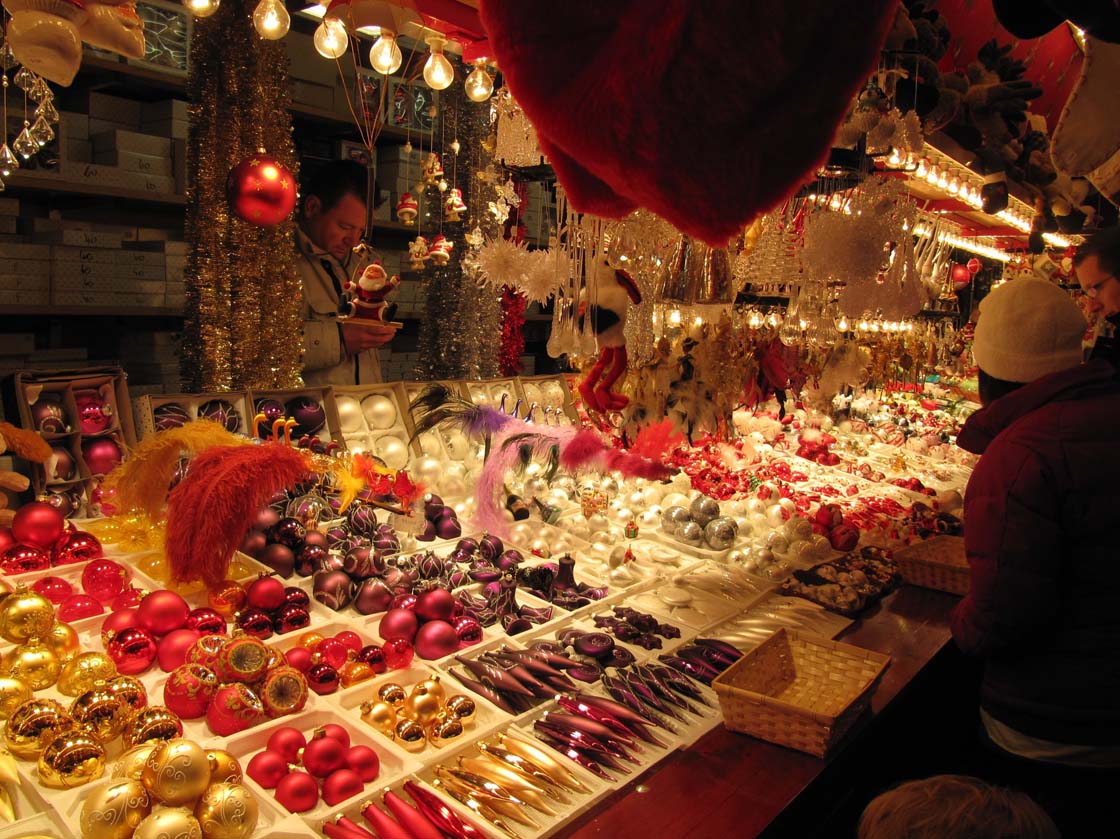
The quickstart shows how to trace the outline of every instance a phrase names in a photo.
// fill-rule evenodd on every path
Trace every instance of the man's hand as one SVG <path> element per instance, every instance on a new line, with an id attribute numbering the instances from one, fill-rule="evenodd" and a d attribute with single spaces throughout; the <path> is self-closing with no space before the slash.
<path id="1" fill-rule="evenodd" d="M 387 326 L 365 323 L 361 324 L 347 321 L 343 321 L 339 323 L 345 350 L 348 355 L 354 355 L 363 351 L 379 347 L 389 343 L 396 333 L 395 329 Z"/>

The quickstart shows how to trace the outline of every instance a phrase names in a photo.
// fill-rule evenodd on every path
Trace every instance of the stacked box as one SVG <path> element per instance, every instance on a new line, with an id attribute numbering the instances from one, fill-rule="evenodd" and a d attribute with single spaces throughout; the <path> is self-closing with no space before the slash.
<path id="1" fill-rule="evenodd" d="M 143 103 L 138 128 L 144 133 L 170 138 L 185 140 L 189 129 L 188 103 L 184 100 L 168 99 L 149 103 Z"/>
<path id="2" fill-rule="evenodd" d="M 23 306 L 46 305 L 50 303 L 50 248 L 46 245 L 2 243 L 0 247 L 0 305 Z"/>
<path id="3" fill-rule="evenodd" d="M 84 156 L 79 150 L 75 155 L 63 154 L 60 171 L 67 179 L 79 182 L 89 182 L 91 189 L 110 186 L 158 195 L 175 194 L 176 188 L 171 139 L 124 129 L 115 125 L 108 127 L 91 117 L 89 126 L 91 150 L 89 162 L 79 159 Z M 74 140 L 69 143 L 75 146 L 78 141 Z"/>
<path id="4" fill-rule="evenodd" d="M 175 392 L 181 389 L 181 380 L 179 358 L 180 335 L 174 332 L 161 331 L 157 332 L 127 333 L 121 336 L 120 351 L 122 363 L 129 373 L 132 384 L 157 385 L 165 392 Z"/>
<path id="5" fill-rule="evenodd" d="M 232 391 L 221 393 L 203 393 L 187 394 L 170 392 L 159 395 L 145 395 L 136 399 L 133 407 L 137 432 L 143 437 L 201 418 L 218 422 L 231 432 L 247 436 L 252 435 L 253 402 L 247 391 Z"/>
<path id="6" fill-rule="evenodd" d="M 166 297 L 166 271 L 163 254 L 99 248 L 54 247 L 51 254 L 51 302 L 60 305 L 118 306 L 124 307 L 157 308 L 164 306 Z"/>

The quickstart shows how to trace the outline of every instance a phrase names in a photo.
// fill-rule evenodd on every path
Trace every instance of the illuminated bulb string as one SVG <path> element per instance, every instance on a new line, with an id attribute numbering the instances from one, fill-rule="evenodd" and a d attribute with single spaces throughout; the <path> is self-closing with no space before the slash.
<path id="1" fill-rule="evenodd" d="M 1008 252 L 952 233 L 943 232 L 937 234 L 938 241 L 943 242 L 957 249 L 1002 262 L 1010 262 L 1012 258 Z M 932 235 L 932 230 L 927 226 L 919 225 L 914 228 L 914 234 L 920 237 L 927 238 Z"/>

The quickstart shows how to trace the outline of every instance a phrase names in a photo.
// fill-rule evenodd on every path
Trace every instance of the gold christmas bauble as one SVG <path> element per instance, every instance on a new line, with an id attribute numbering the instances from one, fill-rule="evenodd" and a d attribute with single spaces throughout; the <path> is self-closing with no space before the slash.
<path id="1" fill-rule="evenodd" d="M 243 770 L 238 760 L 230 752 L 219 749 L 210 749 L 207 753 L 207 759 L 211 769 L 210 779 L 211 785 L 221 783 L 241 784 L 243 777 Z"/>
<path id="2" fill-rule="evenodd" d="M 72 721 L 60 703 L 51 699 L 31 699 L 18 707 L 11 715 L 5 727 L 5 739 L 8 749 L 16 756 L 25 759 L 32 759 L 37 757 L 41 749 L 39 741 L 41 735 L 47 730 L 58 728 Z"/>
<path id="3" fill-rule="evenodd" d="M 130 839 L 138 825 L 148 816 L 152 803 L 142 784 L 136 780 L 117 780 L 89 791 L 84 800 L 79 819 L 80 832 L 83 839 Z"/>
<path id="4" fill-rule="evenodd" d="M 80 652 L 80 643 L 77 632 L 68 624 L 57 620 L 47 634 L 41 638 L 42 642 L 48 646 L 63 665 Z"/>
<path id="5" fill-rule="evenodd" d="M 407 698 L 407 694 L 405 690 L 401 685 L 394 683 L 386 683 L 379 688 L 378 693 L 379 699 L 395 707 L 401 706 Z"/>
<path id="6" fill-rule="evenodd" d="M 195 808 L 195 814 L 199 822 L 204 839 L 248 839 L 255 829 L 259 814 L 257 802 L 251 792 L 244 786 L 238 783 L 216 783 L 207 788 Z"/>
<path id="7" fill-rule="evenodd" d="M 118 697 L 127 707 L 129 719 L 147 707 L 148 701 L 146 689 L 139 679 L 133 676 L 118 676 L 109 682 L 108 687 L 111 693 Z"/>
<path id="8" fill-rule="evenodd" d="M 433 720 L 427 728 L 427 735 L 429 740 L 438 747 L 458 738 L 464 733 L 463 722 L 452 714 L 443 714 Z"/>
<path id="9" fill-rule="evenodd" d="M 77 697 L 91 689 L 97 680 L 109 681 L 117 677 L 118 673 L 115 664 L 104 652 L 85 652 L 77 655 L 64 664 L 58 678 L 58 690 L 66 696 Z"/>
<path id="10" fill-rule="evenodd" d="M 395 708 L 389 703 L 381 701 L 363 703 L 361 707 L 361 718 L 389 738 L 394 738 L 398 716 Z"/>
<path id="11" fill-rule="evenodd" d="M 410 719 L 400 719 L 395 727 L 395 742 L 409 752 L 418 752 L 424 750 L 426 743 L 426 733 L 422 726 Z"/>
<path id="12" fill-rule="evenodd" d="M 452 713 L 466 726 L 470 725 L 474 721 L 477 710 L 477 704 L 470 697 L 461 694 L 457 694 L 449 697 L 445 704 L 445 708 Z"/>
<path id="13" fill-rule="evenodd" d="M 149 754 L 140 779 L 148 791 L 157 801 L 174 806 L 193 804 L 209 785 L 211 770 L 206 751 L 194 741 L 179 737 L 162 742 Z"/>
<path id="14" fill-rule="evenodd" d="M 123 734 L 123 744 L 126 749 L 149 742 L 169 740 L 183 736 L 183 727 L 180 718 L 168 708 L 161 706 L 149 706 L 140 711 L 125 727 Z"/>
<path id="15" fill-rule="evenodd" d="M 80 786 L 101 777 L 104 772 L 106 760 L 104 746 L 94 733 L 82 727 L 75 727 L 58 734 L 48 741 L 39 757 L 38 766 L 38 779 L 44 786 L 60 789 L 68 789 Z"/>
<path id="16" fill-rule="evenodd" d="M 32 689 L 25 683 L 19 679 L 3 675 L 0 679 L 0 721 L 9 718 L 14 710 L 20 705 L 32 698 Z"/>
<path id="17" fill-rule="evenodd" d="M 20 644 L 32 638 L 41 638 L 48 634 L 55 621 L 54 608 L 48 599 L 21 585 L 0 603 L 0 636 L 11 643 Z"/>
<path id="18" fill-rule="evenodd" d="M 3 655 L 2 667 L 5 674 L 24 682 L 33 690 L 40 690 L 54 685 L 58 680 L 62 666 L 55 654 L 48 646 L 37 639 L 33 639 L 25 643 L 15 647 Z"/>
<path id="19" fill-rule="evenodd" d="M 404 716 L 426 727 L 442 712 L 442 701 L 435 695 L 428 692 L 423 682 L 414 687 L 405 701 L 400 711 Z"/>
<path id="20" fill-rule="evenodd" d="M 74 700 L 68 712 L 77 723 L 87 726 L 101 742 L 106 743 L 120 736 L 126 724 L 133 716 L 130 708 L 116 695 L 110 690 L 107 682 L 97 682 L 94 687 Z"/>
<path id="21" fill-rule="evenodd" d="M 150 814 L 139 823 L 132 835 L 132 839 L 203 839 L 199 822 L 190 808 L 181 806 L 158 806 L 153 808 Z"/>
<path id="22" fill-rule="evenodd" d="M 421 687 L 429 694 L 437 698 L 442 705 L 445 699 L 445 691 L 438 675 L 432 675 L 418 684 L 413 690 L 414 693 L 417 688 Z"/>
<path id="23" fill-rule="evenodd" d="M 129 749 L 119 756 L 112 766 L 111 773 L 114 778 L 126 778 L 139 781 L 148 757 L 153 750 L 159 745 L 159 741 L 142 744 Z"/>

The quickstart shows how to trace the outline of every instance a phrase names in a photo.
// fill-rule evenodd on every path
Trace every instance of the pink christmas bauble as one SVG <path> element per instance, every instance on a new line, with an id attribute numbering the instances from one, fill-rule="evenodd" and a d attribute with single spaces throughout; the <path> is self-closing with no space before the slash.
<path id="1" fill-rule="evenodd" d="M 68 623 L 102 614 L 104 610 L 102 605 L 97 599 L 85 594 L 73 594 L 61 603 L 57 609 L 58 620 Z"/>
<path id="2" fill-rule="evenodd" d="M 160 668 L 167 673 L 174 670 L 183 664 L 188 651 L 198 639 L 202 637 L 201 633 L 192 629 L 181 628 L 172 631 L 163 637 L 158 644 L 158 660 Z"/>
<path id="3" fill-rule="evenodd" d="M 82 440 L 82 455 L 91 473 L 95 475 L 107 475 L 123 460 L 123 452 L 116 440 L 111 437 L 99 437 Z"/>
<path id="4" fill-rule="evenodd" d="M 100 433 L 108 429 L 112 424 L 112 406 L 102 395 L 99 391 L 92 389 L 84 389 L 73 392 L 78 409 L 80 430 L 84 434 L 93 434 Z"/>
<path id="5" fill-rule="evenodd" d="M 190 612 L 190 607 L 180 595 L 169 591 L 162 590 L 150 593 L 142 599 L 138 608 L 140 624 L 155 635 L 164 635 L 176 629 L 183 627 Z"/>
<path id="6" fill-rule="evenodd" d="M 52 560 L 55 566 L 73 564 L 100 559 L 103 555 L 103 548 L 99 540 L 91 534 L 83 531 L 74 531 L 64 536 L 53 549 Z"/>
<path id="7" fill-rule="evenodd" d="M 82 570 L 82 586 L 85 592 L 103 603 L 110 601 L 122 592 L 131 578 L 131 571 L 122 565 L 110 559 L 101 558 L 92 561 Z"/>
<path id="8" fill-rule="evenodd" d="M 16 512 L 11 525 L 12 534 L 16 541 L 24 544 L 33 545 L 50 550 L 64 534 L 66 523 L 62 514 L 52 506 L 43 502 L 31 502 L 20 507 Z"/>

